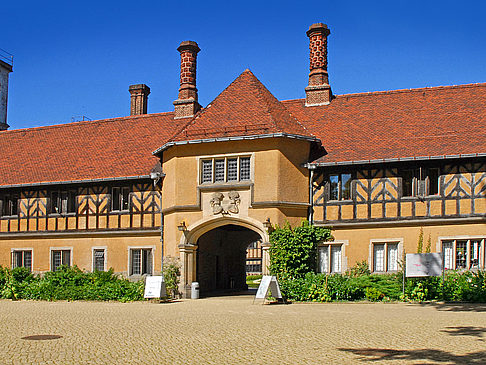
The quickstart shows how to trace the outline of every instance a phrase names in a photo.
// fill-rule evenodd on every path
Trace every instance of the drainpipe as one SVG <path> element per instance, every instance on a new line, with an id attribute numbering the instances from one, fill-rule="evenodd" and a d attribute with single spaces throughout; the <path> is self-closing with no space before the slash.
<path id="1" fill-rule="evenodd" d="M 164 262 L 164 218 L 162 206 L 162 183 L 160 183 L 159 193 L 160 205 L 161 229 L 160 227 L 161 235 L 160 239 L 161 245 L 161 273 L 163 276 Z M 159 182 L 160 182 L 164 175 L 162 173 L 158 172 L 152 172 L 151 171 L 150 176 L 153 181 L 154 185 L 155 188 Z"/>
<path id="2" fill-rule="evenodd" d="M 310 171 L 309 178 L 309 203 L 310 205 L 308 213 L 308 220 L 311 225 L 313 225 L 313 200 L 314 202 L 313 195 L 313 186 L 314 174 L 315 166 L 313 165 L 308 165 L 309 173 Z"/>

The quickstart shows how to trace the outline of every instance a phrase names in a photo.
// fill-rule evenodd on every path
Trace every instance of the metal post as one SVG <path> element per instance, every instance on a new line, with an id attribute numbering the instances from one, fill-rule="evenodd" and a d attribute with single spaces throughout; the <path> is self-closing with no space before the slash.
<path id="1" fill-rule="evenodd" d="M 402 294 L 404 299 L 405 297 L 405 289 L 406 273 L 406 255 L 403 261 L 404 262 L 403 266 L 403 270 L 402 287 Z"/>

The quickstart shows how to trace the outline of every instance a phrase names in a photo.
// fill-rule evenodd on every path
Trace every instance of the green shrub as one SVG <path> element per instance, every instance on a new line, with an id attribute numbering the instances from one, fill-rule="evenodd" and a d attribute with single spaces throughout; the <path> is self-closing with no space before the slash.
<path id="1" fill-rule="evenodd" d="M 168 257 L 164 259 L 164 266 L 163 271 L 166 288 L 167 293 L 170 297 L 175 298 L 179 298 L 179 287 L 180 269 L 181 265 L 180 263 L 180 259 L 172 257 Z"/>
<path id="2" fill-rule="evenodd" d="M 293 277 L 302 276 L 309 272 L 314 272 L 316 268 L 316 255 L 318 242 L 332 240 L 330 230 L 326 228 L 313 226 L 306 221 L 303 221 L 300 227 L 291 228 L 288 223 L 282 228 L 277 226 L 270 236 L 271 247 L 270 248 L 270 272 L 280 278 L 289 275 Z"/>
<path id="3" fill-rule="evenodd" d="M 372 301 L 381 301 L 385 296 L 382 292 L 377 289 L 373 287 L 366 287 L 365 290 L 365 295 L 367 300 Z"/>

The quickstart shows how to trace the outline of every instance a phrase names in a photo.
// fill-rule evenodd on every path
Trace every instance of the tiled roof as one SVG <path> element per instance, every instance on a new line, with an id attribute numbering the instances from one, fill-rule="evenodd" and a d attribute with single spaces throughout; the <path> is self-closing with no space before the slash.
<path id="1" fill-rule="evenodd" d="M 79 122 L 60 125 L 0 132 L 0 186 L 52 182 L 59 182 L 98 179 L 105 179 L 148 175 L 158 161 L 150 152 L 166 142 L 182 122 L 173 119 L 173 112 L 147 115 L 126 117 L 95 121 Z"/>
<path id="2" fill-rule="evenodd" d="M 304 100 L 291 100 L 282 102 L 293 116 L 297 119 L 313 134 L 320 139 L 328 154 L 315 162 L 322 163 L 341 163 L 345 162 L 388 159 L 400 159 L 452 155 L 486 154 L 486 83 L 455 86 L 446 86 L 416 89 L 341 95 L 336 97 L 328 106 L 304 107 Z"/>
<path id="3" fill-rule="evenodd" d="M 250 70 L 246 70 L 236 79 L 204 109 L 199 112 L 187 125 L 172 138 L 169 142 L 190 141 L 241 136 L 264 135 L 282 133 L 313 138 L 309 131 L 290 115 L 286 108 L 276 99 L 254 75 Z"/>

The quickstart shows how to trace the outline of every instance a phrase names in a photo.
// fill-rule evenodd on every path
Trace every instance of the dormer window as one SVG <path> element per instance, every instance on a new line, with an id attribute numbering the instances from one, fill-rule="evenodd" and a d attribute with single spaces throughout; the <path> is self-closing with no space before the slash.
<path id="1" fill-rule="evenodd" d="M 251 156 L 225 156 L 224 157 L 206 158 L 201 160 L 200 172 L 200 180 L 201 184 L 224 183 L 250 181 L 251 179 Z"/>

